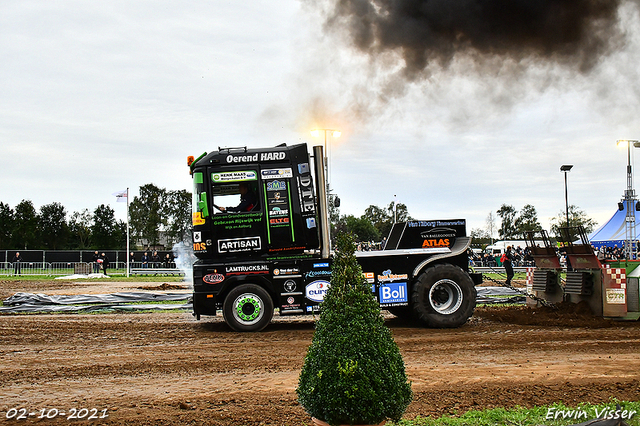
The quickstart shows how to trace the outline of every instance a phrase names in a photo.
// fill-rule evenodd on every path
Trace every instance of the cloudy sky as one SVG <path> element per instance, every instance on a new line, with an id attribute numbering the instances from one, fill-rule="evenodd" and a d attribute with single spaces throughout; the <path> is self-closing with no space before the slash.
<path id="1" fill-rule="evenodd" d="M 559 169 L 562 164 L 574 164 L 569 176 L 569 200 L 601 224 L 611 216 L 626 187 L 627 151 L 615 145 L 618 139 L 640 139 L 640 23 L 638 2 L 621 0 L 607 22 L 587 29 L 601 38 L 597 49 L 583 48 L 568 52 L 565 45 L 538 46 L 506 34 L 507 46 L 500 40 L 458 42 L 426 45 L 400 37 L 405 25 L 388 26 L 390 36 L 364 37 L 352 10 L 336 10 L 331 2 L 293 0 L 240 2 L 232 0 L 202 2 L 142 1 L 5 0 L 0 18 L 0 200 L 12 207 L 27 198 L 38 208 L 57 200 L 71 212 L 109 203 L 124 220 L 124 205 L 115 201 L 114 192 L 130 187 L 132 196 L 147 182 L 169 189 L 191 189 L 186 158 L 223 147 L 264 147 L 284 143 L 324 143 L 308 132 L 317 127 L 342 130 L 342 137 L 330 140 L 330 182 L 342 201 L 341 213 L 360 216 L 368 205 L 385 206 L 395 198 L 407 205 L 411 216 L 422 219 L 467 218 L 469 229 L 485 227 L 487 215 L 507 203 L 518 209 L 532 203 L 547 230 L 550 219 L 564 210 L 564 178 Z"/>

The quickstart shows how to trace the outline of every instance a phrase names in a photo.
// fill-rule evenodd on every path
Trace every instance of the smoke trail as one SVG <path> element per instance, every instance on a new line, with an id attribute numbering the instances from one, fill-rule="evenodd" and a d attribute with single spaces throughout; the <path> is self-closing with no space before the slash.
<path id="1" fill-rule="evenodd" d="M 328 28 L 346 35 L 353 46 L 373 57 L 389 52 L 400 54 L 403 61 L 403 75 L 408 80 L 418 79 L 432 64 L 446 68 L 458 55 L 472 57 L 478 62 L 497 57 L 519 61 L 528 58 L 569 66 L 581 72 L 587 72 L 597 64 L 600 58 L 615 49 L 622 33 L 619 28 L 617 12 L 622 0 L 335 0 L 328 12 L 326 22 Z"/>
<path id="2" fill-rule="evenodd" d="M 193 252 L 192 246 L 183 242 L 178 242 L 173 246 L 172 250 L 175 260 L 176 265 L 180 270 L 184 272 L 185 276 L 183 281 L 192 285 L 193 281 L 193 263 L 197 260 Z"/>

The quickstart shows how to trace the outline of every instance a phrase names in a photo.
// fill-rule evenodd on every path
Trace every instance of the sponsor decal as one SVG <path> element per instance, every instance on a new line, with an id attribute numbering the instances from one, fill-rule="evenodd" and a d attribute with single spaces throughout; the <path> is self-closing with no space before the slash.
<path id="1" fill-rule="evenodd" d="M 204 282 L 208 284 L 217 284 L 223 281 L 224 281 L 225 277 L 224 275 L 218 273 L 214 273 L 212 274 L 208 274 L 203 277 L 203 282 Z"/>
<path id="2" fill-rule="evenodd" d="M 331 270 L 319 270 L 317 271 L 311 271 L 304 273 L 304 277 L 306 278 L 325 277 L 330 277 L 332 273 Z"/>
<path id="3" fill-rule="evenodd" d="M 289 218 L 287 217 L 283 217 L 285 218 L 271 218 L 268 222 L 272 225 L 285 224 L 289 224 L 290 222 Z"/>
<path id="4" fill-rule="evenodd" d="M 193 251 L 196 252 L 200 252 L 207 251 L 207 247 L 205 243 L 204 242 L 200 242 L 198 243 L 193 243 Z"/>
<path id="5" fill-rule="evenodd" d="M 266 179 L 285 178 L 292 178 L 293 176 L 291 168 L 286 168 L 284 169 L 270 169 L 262 170 L 261 173 L 262 178 L 266 180 Z"/>
<path id="6" fill-rule="evenodd" d="M 622 289 L 612 288 L 606 288 L 606 302 L 609 304 L 626 304 L 626 298 L 625 289 L 621 288 Z"/>
<path id="7" fill-rule="evenodd" d="M 270 211 L 269 212 L 269 216 L 288 216 L 289 212 L 289 210 L 287 209 L 282 209 L 279 207 L 275 207 Z"/>
<path id="8" fill-rule="evenodd" d="M 295 291 L 297 287 L 296 282 L 292 280 L 288 280 L 284 283 L 283 287 L 286 292 L 290 293 Z"/>
<path id="9" fill-rule="evenodd" d="M 310 173 L 310 170 L 309 163 L 302 163 L 298 164 L 298 172 L 299 174 L 303 174 Z"/>
<path id="10" fill-rule="evenodd" d="M 375 276 L 373 272 L 369 272 L 365 273 L 363 271 L 363 276 L 364 276 L 368 283 L 370 283 L 370 284 L 375 282 Z"/>
<path id="11" fill-rule="evenodd" d="M 234 171 L 230 172 L 224 172 L 212 173 L 212 180 L 214 183 L 227 182 L 252 181 L 257 180 L 257 173 L 254 171 Z"/>
<path id="12" fill-rule="evenodd" d="M 269 161 L 284 160 L 286 157 L 286 152 L 265 152 L 261 153 L 257 153 L 249 155 L 228 155 L 226 158 L 227 163 L 244 163 L 248 162 Z"/>
<path id="13" fill-rule="evenodd" d="M 313 311 L 313 307 L 311 306 L 307 306 L 306 309 L 307 312 L 311 312 Z"/>
<path id="14" fill-rule="evenodd" d="M 307 248 L 303 246 L 300 246 L 296 247 L 289 247 L 273 248 L 269 248 L 269 252 L 278 252 L 302 250 L 306 249 Z"/>
<path id="15" fill-rule="evenodd" d="M 379 287 L 379 298 L 381 304 L 396 303 L 404 303 L 408 302 L 407 291 L 407 286 L 406 282 L 400 282 L 396 283 L 389 283 Z"/>
<path id="16" fill-rule="evenodd" d="M 450 239 L 448 238 L 442 238 L 440 239 L 426 239 L 423 241 L 422 248 L 433 247 L 449 247 L 450 245 Z"/>
<path id="17" fill-rule="evenodd" d="M 310 174 L 309 176 L 298 176 L 298 186 L 300 197 L 301 213 L 315 213 L 315 206 L 312 181 Z"/>
<path id="18" fill-rule="evenodd" d="M 321 280 L 317 280 L 309 284 L 305 287 L 305 296 L 310 300 L 316 302 L 322 302 L 327 291 L 330 285 L 328 281 Z"/>
<path id="19" fill-rule="evenodd" d="M 425 231 L 420 234 L 423 239 L 435 238 L 456 237 L 456 231 L 451 228 L 441 227 L 438 228 L 434 228 L 428 231 Z"/>
<path id="20" fill-rule="evenodd" d="M 313 268 L 327 268 L 329 267 L 329 263 L 327 262 L 324 262 L 320 263 L 315 263 L 313 264 Z"/>
<path id="21" fill-rule="evenodd" d="M 292 297 L 288 297 L 287 299 L 287 303 L 290 305 L 294 303 L 295 299 Z"/>
<path id="22" fill-rule="evenodd" d="M 197 231 L 193 233 L 193 242 L 201 242 L 202 240 L 202 236 L 200 231 Z"/>
<path id="23" fill-rule="evenodd" d="M 205 220 L 202 216 L 202 212 L 195 212 L 193 213 L 192 214 L 192 225 L 194 226 L 203 225 L 205 224 Z"/>
<path id="24" fill-rule="evenodd" d="M 218 241 L 218 252 L 223 253 L 240 252 L 244 251 L 261 250 L 261 237 L 246 237 L 248 238 L 230 239 L 224 239 Z"/>
<path id="25" fill-rule="evenodd" d="M 274 276 L 278 276 L 283 275 L 281 276 L 292 275 L 296 275 L 300 274 L 300 272 L 299 268 L 281 268 L 277 269 L 274 269 L 273 274 Z"/>
<path id="26" fill-rule="evenodd" d="M 275 180 L 273 181 L 267 182 L 267 191 L 285 191 L 287 187 L 286 186 L 286 182 L 284 181 Z"/>
<path id="27" fill-rule="evenodd" d="M 411 221 L 407 222 L 407 226 L 412 228 L 413 227 L 441 227 L 458 226 L 462 226 L 466 225 L 466 220 L 453 220 L 451 221 Z"/>
<path id="28" fill-rule="evenodd" d="M 310 229 L 316 228 L 316 222 L 315 218 L 307 218 L 306 221 L 307 228 Z"/>
<path id="29" fill-rule="evenodd" d="M 260 274 L 265 274 L 269 273 L 269 266 L 266 264 L 257 264 L 253 265 L 248 265 L 226 266 L 226 274 L 229 275 Z"/>
<path id="30" fill-rule="evenodd" d="M 382 283 L 385 282 L 389 282 L 399 280 L 407 280 L 409 275 L 405 274 L 393 274 L 390 269 L 382 272 L 382 275 L 378 275 L 378 282 Z"/>

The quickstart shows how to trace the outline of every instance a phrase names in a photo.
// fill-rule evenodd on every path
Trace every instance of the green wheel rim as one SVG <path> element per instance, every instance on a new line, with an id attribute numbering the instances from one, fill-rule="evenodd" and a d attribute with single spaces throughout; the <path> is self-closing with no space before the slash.
<path id="1" fill-rule="evenodd" d="M 264 316 L 264 309 L 263 302 L 260 297 L 252 293 L 244 293 L 236 298 L 233 305 L 233 314 L 236 320 L 246 325 L 252 325 L 259 321 Z"/>

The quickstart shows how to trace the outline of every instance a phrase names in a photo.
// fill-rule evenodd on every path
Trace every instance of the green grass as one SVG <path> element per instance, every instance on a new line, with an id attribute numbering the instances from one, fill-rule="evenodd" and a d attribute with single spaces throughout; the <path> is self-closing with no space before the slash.
<path id="1" fill-rule="evenodd" d="M 506 275 L 504 274 L 489 272 L 491 273 L 483 273 L 483 275 L 496 280 L 503 281 L 506 279 Z M 526 278 L 526 273 L 522 272 L 516 272 L 513 279 L 516 280 L 525 280 Z"/>
<path id="2" fill-rule="evenodd" d="M 617 402 L 626 413 L 637 412 L 630 418 L 623 419 L 630 426 L 640 426 L 640 402 L 634 402 L 613 400 L 609 403 L 594 405 L 586 403 L 581 404 L 577 407 L 568 407 L 560 403 L 549 406 L 534 407 L 530 409 L 519 407 L 511 409 L 498 408 L 480 411 L 469 411 L 459 416 L 444 416 L 439 418 L 419 417 L 413 420 L 402 420 L 397 423 L 390 423 L 391 425 L 404 426 L 496 426 L 500 425 L 531 426 L 543 425 L 554 426 L 560 426 L 571 425 L 588 421 L 596 418 L 596 414 L 607 408 L 607 412 L 615 411 Z M 562 410 L 566 413 L 570 410 L 575 410 L 574 412 L 585 412 L 587 416 L 571 416 L 566 419 L 555 419 L 554 415 Z"/>

